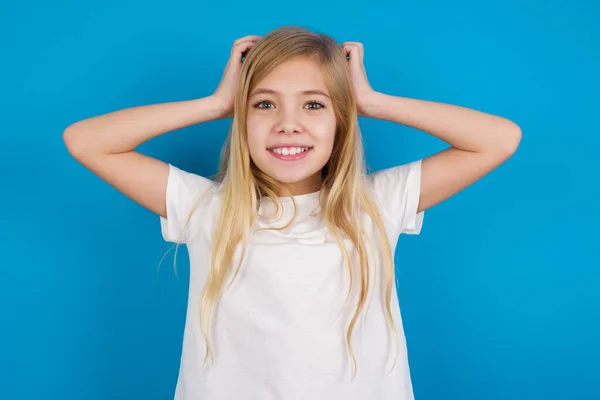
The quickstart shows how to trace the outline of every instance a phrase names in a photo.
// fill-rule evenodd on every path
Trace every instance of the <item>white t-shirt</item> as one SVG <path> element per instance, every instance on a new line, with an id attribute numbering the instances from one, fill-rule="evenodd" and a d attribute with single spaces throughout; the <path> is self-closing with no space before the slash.
<path id="1" fill-rule="evenodd" d="M 383 285 L 376 272 L 380 272 L 382 258 L 371 267 L 372 292 L 352 335 L 353 349 L 357 364 L 357 374 L 352 381 L 353 368 L 345 342 L 346 329 L 354 312 L 351 299 L 344 305 L 349 286 L 348 270 L 338 246 L 319 216 L 311 215 L 318 207 L 318 192 L 296 196 L 297 214 L 294 223 L 283 231 L 253 231 L 243 265 L 233 283 L 224 293 L 217 308 L 213 337 L 214 365 L 208 360 L 204 367 L 205 345 L 199 324 L 198 305 L 210 264 L 211 236 L 220 208 L 220 191 L 216 191 L 195 211 L 181 241 L 187 245 L 190 259 L 189 295 L 180 368 L 175 394 L 175 400 L 367 400 L 414 400 L 404 334 L 395 284 L 392 291 L 391 307 L 399 338 L 399 357 L 393 370 L 388 374 L 396 354 L 393 337 L 386 319 L 383 297 Z M 400 233 L 419 234 L 423 220 L 423 213 L 417 214 L 420 186 L 421 160 L 372 173 L 368 177 L 369 187 L 382 213 L 393 252 Z M 198 175 L 189 173 L 170 165 L 166 197 L 167 218 L 160 218 L 163 238 L 171 243 L 177 241 L 194 200 L 207 190 L 220 184 Z M 289 220 L 294 210 L 290 198 L 281 198 L 285 214 L 274 226 L 284 226 Z M 259 212 L 267 218 L 275 208 L 270 200 L 264 199 Z M 256 228 L 269 226 L 265 217 L 256 222 Z M 354 289 L 358 286 L 358 276 L 354 273 Z M 238 251 L 232 271 L 237 268 Z"/>

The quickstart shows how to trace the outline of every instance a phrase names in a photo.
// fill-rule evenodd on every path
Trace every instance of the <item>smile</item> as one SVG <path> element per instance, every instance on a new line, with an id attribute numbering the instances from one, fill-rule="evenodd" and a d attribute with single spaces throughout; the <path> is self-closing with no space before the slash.
<path id="1" fill-rule="evenodd" d="M 279 159 L 285 161 L 295 161 L 300 160 L 304 158 L 312 151 L 313 147 L 279 147 L 275 148 L 267 149 L 270 154 Z"/>

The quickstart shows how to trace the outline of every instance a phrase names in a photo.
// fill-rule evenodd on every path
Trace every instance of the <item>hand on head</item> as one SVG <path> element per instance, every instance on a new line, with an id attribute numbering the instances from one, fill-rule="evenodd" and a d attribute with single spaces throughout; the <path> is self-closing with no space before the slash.
<path id="1" fill-rule="evenodd" d="M 247 53 L 258 41 L 262 37 L 255 35 L 250 35 L 237 39 L 234 43 L 232 47 L 229 59 L 227 63 L 221 80 L 217 88 L 213 94 L 213 98 L 219 101 L 222 109 L 223 117 L 231 117 L 233 114 L 235 87 L 237 79 L 242 67 L 242 63 L 243 59 Z"/>

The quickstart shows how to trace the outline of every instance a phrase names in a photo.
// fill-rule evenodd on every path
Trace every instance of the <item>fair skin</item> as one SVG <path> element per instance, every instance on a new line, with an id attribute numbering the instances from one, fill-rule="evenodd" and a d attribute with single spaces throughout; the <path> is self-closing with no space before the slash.
<path id="1" fill-rule="evenodd" d="M 326 86 L 324 77 L 317 61 L 306 58 L 298 58 L 284 63 L 277 67 L 260 82 L 249 95 L 247 124 L 249 149 L 252 159 L 259 169 L 280 182 L 293 184 L 293 191 L 280 193 L 282 196 L 308 193 L 318 191 L 321 184 L 321 171 L 329 159 L 333 148 L 336 124 L 331 98 Z M 272 147 L 286 148 L 285 144 L 294 144 L 311 147 L 303 159 L 291 162 L 281 160 L 273 155 Z"/>
<path id="2" fill-rule="evenodd" d="M 254 46 L 260 37 L 252 35 L 237 40 L 233 46 L 222 79 L 214 93 L 207 97 L 193 100 L 134 107 L 86 119 L 75 123 L 65 129 L 63 136 L 66 146 L 75 159 L 98 176 L 133 200 L 159 215 L 167 218 L 165 201 L 168 176 L 168 164 L 134 150 L 141 144 L 162 134 L 200 123 L 232 116 L 235 82 L 241 68 L 242 53 Z M 447 142 L 450 148 L 423 160 L 419 211 L 425 210 L 455 194 L 493 170 L 512 155 L 517 148 L 521 135 L 519 127 L 509 120 L 461 107 L 387 95 L 373 90 L 368 82 L 363 63 L 363 46 L 356 42 L 346 42 L 342 46 L 350 57 L 349 61 L 360 116 L 386 120 L 413 127 Z M 309 98 L 299 94 L 300 88 L 287 79 L 283 85 L 265 79 L 264 86 L 278 92 L 269 94 L 275 107 L 252 109 L 249 115 L 249 135 L 256 139 L 250 150 L 262 166 L 284 181 L 298 183 L 296 194 L 313 192 L 319 167 L 332 147 L 330 119 L 325 114 L 332 109 L 315 111 L 313 105 L 309 111 L 304 106 Z M 276 142 L 278 137 L 296 134 L 315 148 L 315 163 L 297 172 L 290 169 L 278 169 L 275 160 L 270 160 L 263 151 Z M 313 68 L 308 63 L 299 63 L 285 68 Z M 314 123 L 318 119 L 327 126 L 320 129 Z M 317 83 L 311 80 L 310 87 Z"/>
<path id="3" fill-rule="evenodd" d="M 198 99 L 134 107 L 116 111 L 79 121 L 67 127 L 62 135 L 68 150 L 76 160 L 105 181 L 130 198 L 158 215 L 166 217 L 166 192 L 169 169 L 168 163 L 142 154 L 134 150 L 141 144 L 153 138 L 175 130 L 213 120 L 231 117 L 233 112 L 235 82 L 241 68 L 242 53 L 253 47 L 260 37 L 252 35 L 237 39 L 232 46 L 229 60 L 220 83 L 212 95 Z"/>
<path id="4" fill-rule="evenodd" d="M 493 170 L 509 158 L 516 150 L 521 138 L 521 131 L 518 125 L 508 119 L 453 105 L 393 96 L 378 92 L 372 89 L 368 81 L 364 65 L 364 48 L 360 42 L 345 42 L 342 47 L 350 57 L 349 62 L 354 87 L 356 95 L 359 115 L 370 118 L 385 120 L 412 127 L 434 136 L 449 144 L 450 148 L 423 159 L 421 175 L 421 190 L 418 211 L 423 211 L 443 201 L 469 186 Z"/>

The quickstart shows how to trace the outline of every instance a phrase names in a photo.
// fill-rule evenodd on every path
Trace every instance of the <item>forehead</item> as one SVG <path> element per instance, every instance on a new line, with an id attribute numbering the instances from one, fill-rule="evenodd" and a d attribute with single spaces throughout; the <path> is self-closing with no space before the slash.
<path id="1" fill-rule="evenodd" d="M 294 59 L 284 62 L 275 68 L 256 85 L 256 88 L 266 88 L 273 89 L 284 92 L 291 92 L 309 89 L 319 89 L 327 92 L 326 81 L 319 60 L 303 57 Z"/>

